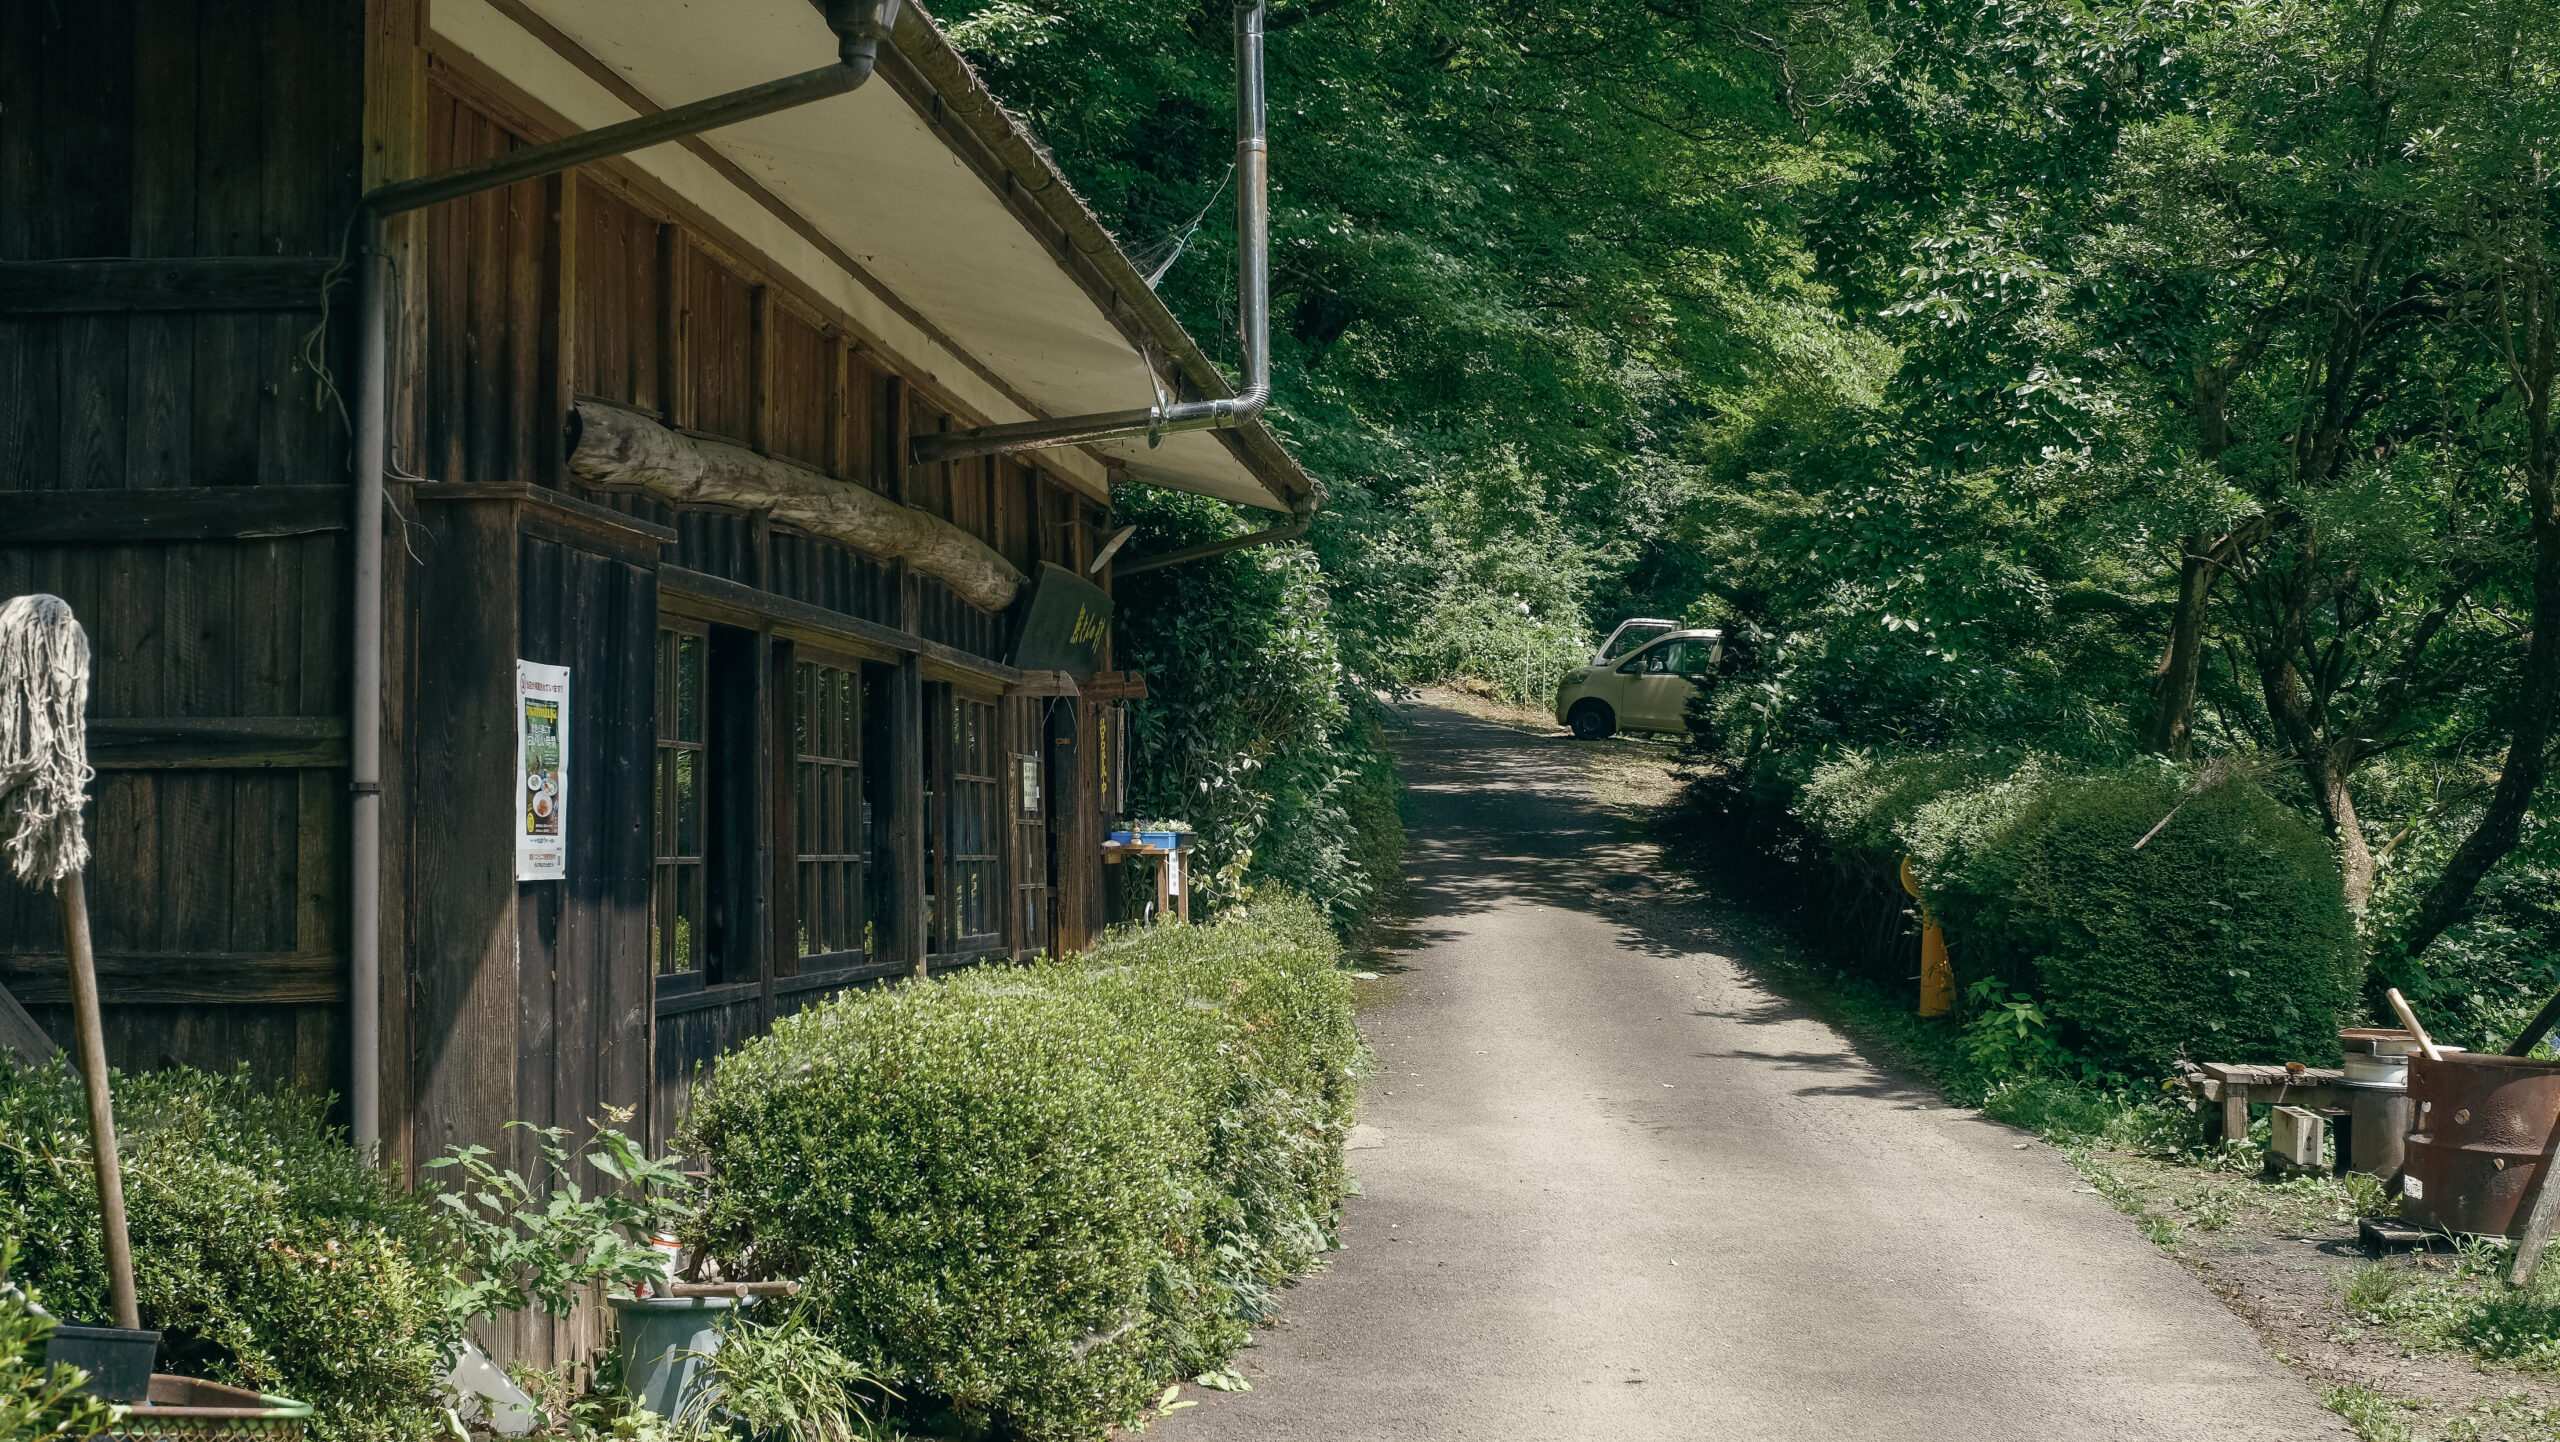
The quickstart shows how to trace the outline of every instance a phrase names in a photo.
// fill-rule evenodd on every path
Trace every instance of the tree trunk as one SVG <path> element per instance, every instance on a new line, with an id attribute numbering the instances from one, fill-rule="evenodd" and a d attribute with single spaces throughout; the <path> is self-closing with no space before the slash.
<path id="1" fill-rule="evenodd" d="M 2325 827 L 2340 848 L 2342 893 L 2350 910 L 2361 916 L 2370 901 L 2377 865 L 2362 829 L 2348 782 L 2364 755 L 2355 739 L 2330 739 L 2320 703 L 2310 692 L 2295 661 L 2307 642 L 2306 613 L 2312 569 L 2316 563 L 2315 544 L 2306 533 L 2290 572 L 2263 574 L 2252 588 L 2267 628 L 2255 647 L 2265 701 L 2277 735 L 2305 770 Z"/>
<path id="2" fill-rule="evenodd" d="M 2402 940 L 2407 954 L 2416 956 L 2462 916 L 2479 884 L 2519 840 L 2524 819 L 2550 769 L 2555 713 L 2560 713 L 2560 493 L 2560 443 L 2551 430 L 2551 395 L 2560 346 L 2560 278 L 2543 274 L 2524 287 L 2526 303 L 2534 307 L 2523 355 L 2514 357 L 2515 380 L 2525 394 L 2529 441 L 2525 467 L 2533 544 L 2532 626 L 2522 680 L 2516 698 L 2511 737 L 2496 789 L 2483 817 L 2424 896 Z"/>
<path id="3" fill-rule="evenodd" d="M 2347 783 L 2360 759 L 2352 742 L 2337 742 L 2323 750 L 2316 778 L 2323 815 L 2340 847 L 2342 882 L 2347 907 L 2360 917 L 2368 907 L 2376 879 L 2377 864 L 2362 827 Z"/>
<path id="4" fill-rule="evenodd" d="M 2180 578 L 2169 642 L 2153 676 L 2151 709 L 2136 743 L 2144 750 L 2184 762 L 2192 754 L 2192 718 L 2205 642 L 2205 625 L 2212 592 L 2221 575 L 2254 536 L 2254 521 L 2233 528 L 2217 540 L 2208 541 L 2204 532 L 2193 532 L 2182 538 Z M 2228 367 L 2198 360 L 2193 372 L 2190 411 L 2197 428 L 2198 459 L 2216 466 L 2231 444 L 2226 395 L 2233 376 L 2256 356 L 2260 342 L 2252 341 Z"/>
<path id="5" fill-rule="evenodd" d="M 2192 753 L 2192 715 L 2205 640 L 2204 625 L 2211 591 L 2220 569 L 2210 554 L 2210 543 L 2202 533 L 2190 533 L 2182 542 L 2183 559 L 2169 642 L 2152 681 L 2152 708 L 2138 741 L 2142 749 L 2182 762 Z"/>

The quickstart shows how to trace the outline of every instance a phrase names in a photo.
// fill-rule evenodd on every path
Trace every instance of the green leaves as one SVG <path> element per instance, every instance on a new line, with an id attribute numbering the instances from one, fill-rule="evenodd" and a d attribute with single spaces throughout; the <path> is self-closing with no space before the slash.
<path id="1" fill-rule="evenodd" d="M 400 1189 L 327 1122 L 327 1099 L 287 1088 L 268 1093 L 243 1070 L 221 1077 L 175 1068 L 114 1078 L 138 1299 L 144 1325 L 163 1330 L 161 1369 L 292 1395 L 317 1406 L 314 1435 L 327 1439 L 417 1438 L 427 1430 L 449 1329 L 439 1302 L 450 1279 L 448 1258 L 428 1203 Z M 83 1089 L 65 1067 L 0 1065 L 0 1231 L 20 1244 L 14 1279 L 41 1292 L 49 1309 L 75 1321 L 108 1315 L 106 1274 L 98 1236 Z"/>
<path id="2" fill-rule="evenodd" d="M 1335 945 L 1320 913 L 1303 902 L 1265 898 L 1209 924 L 1114 934 L 1092 955 L 849 996 L 800 1013 L 724 1060 L 687 1120 L 684 1146 L 708 1158 L 713 1172 L 693 1231 L 731 1274 L 803 1277 L 822 1340 L 920 1408 L 945 1405 L 969 1422 L 1036 1439 L 1079 1439 L 1140 1418 L 1168 1379 L 1219 1373 L 1282 1281 L 1324 1250 L 1346 1181 L 1341 1153 L 1363 1058 Z"/>
<path id="3" fill-rule="evenodd" d="M 565 1130 L 512 1121 L 507 1129 L 524 1132 L 540 1165 L 537 1182 L 490 1162 L 491 1149 L 467 1144 L 423 1165 L 423 1171 L 453 1171 L 462 1183 L 437 1193 L 464 1271 L 445 1297 L 444 1308 L 456 1327 L 533 1306 L 552 1316 L 566 1316 L 581 1304 L 589 1287 L 621 1288 L 664 1278 L 665 1258 L 648 1246 L 653 1234 L 672 1225 L 691 1188 L 673 1159 L 649 1159 L 640 1144 L 611 1127 L 596 1127 L 585 1161 L 614 1184 L 589 1197 L 580 1185 Z"/>
<path id="4" fill-rule="evenodd" d="M 0 1240 L 0 1437 L 15 1442 L 82 1442 L 111 1428 L 116 1409 L 78 1390 L 85 1377 L 77 1368 L 44 1362 L 45 1346 L 56 1324 L 54 1319 L 36 1310 L 35 1300 L 7 1280 L 19 1253 L 15 1237 Z"/>

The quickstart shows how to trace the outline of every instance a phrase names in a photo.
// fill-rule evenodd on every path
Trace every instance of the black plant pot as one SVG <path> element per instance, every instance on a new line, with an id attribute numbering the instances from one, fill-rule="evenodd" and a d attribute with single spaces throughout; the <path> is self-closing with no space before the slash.
<path id="1" fill-rule="evenodd" d="M 46 1362 L 70 1364 L 89 1374 L 82 1391 L 109 1402 L 135 1403 L 147 1399 L 161 1335 L 160 1331 L 57 1325 L 47 1342 Z"/>

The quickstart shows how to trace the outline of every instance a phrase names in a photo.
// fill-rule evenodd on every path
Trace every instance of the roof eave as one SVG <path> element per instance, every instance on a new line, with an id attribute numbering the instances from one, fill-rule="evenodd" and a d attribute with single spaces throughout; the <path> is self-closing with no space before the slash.
<path id="1" fill-rule="evenodd" d="M 1227 379 L 1141 276 L 1117 243 L 1018 119 L 1002 105 L 924 11 L 912 0 L 901 9 L 894 48 L 883 50 L 876 73 L 900 93 L 944 142 L 1016 214 L 1132 345 L 1159 354 L 1172 368 L 1167 380 L 1177 400 L 1220 399 L 1236 394 Z M 1311 512 L 1323 500 L 1323 490 L 1259 419 L 1216 435 L 1272 498 L 1272 508 L 1297 515 Z"/>

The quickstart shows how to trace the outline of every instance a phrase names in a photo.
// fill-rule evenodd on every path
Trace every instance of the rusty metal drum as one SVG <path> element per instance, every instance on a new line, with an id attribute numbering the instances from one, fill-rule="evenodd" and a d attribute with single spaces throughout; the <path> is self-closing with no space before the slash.
<path id="1" fill-rule="evenodd" d="M 2406 1145 L 2403 1214 L 2418 1224 L 2451 1232 L 2510 1235 L 2523 1225 L 2526 1206 L 2547 1163 L 2555 1128 L 2560 1126 L 2560 1063 L 2478 1053 L 2449 1053 L 2436 1062 L 2414 1054 L 2409 1060 L 2408 1093 L 2413 1114 Z"/>

